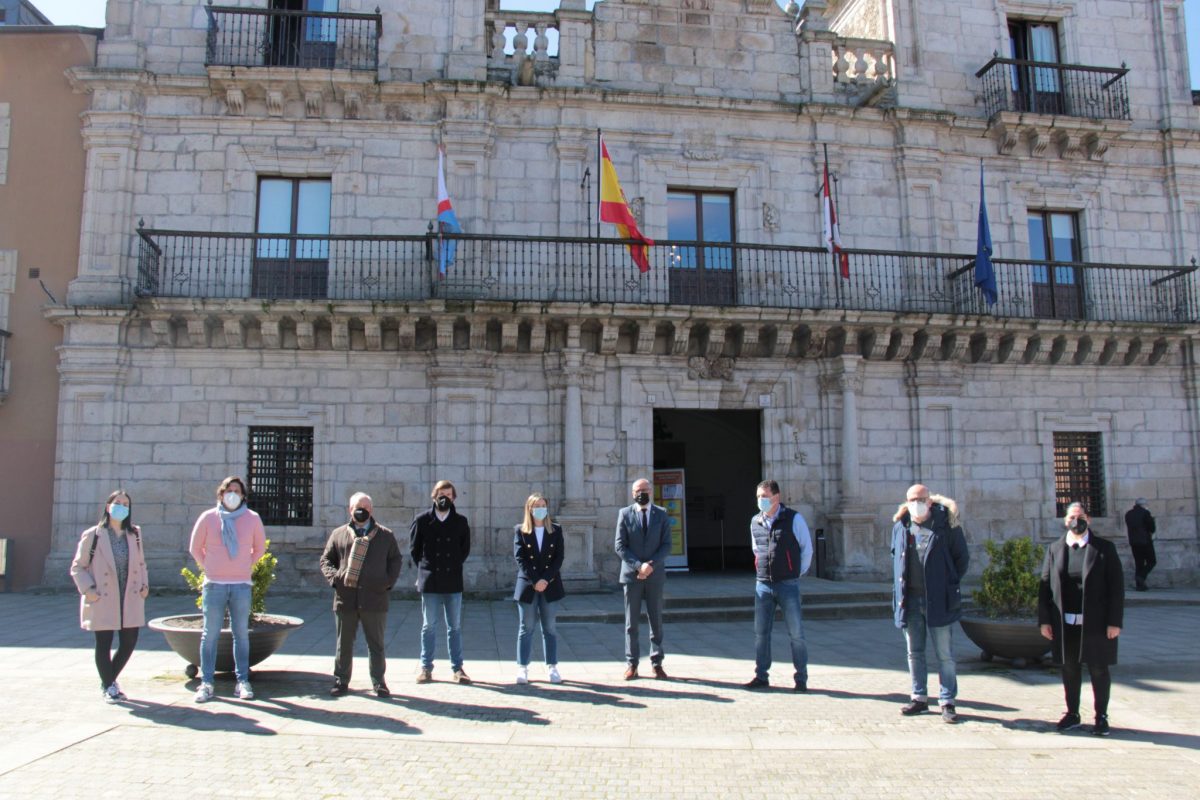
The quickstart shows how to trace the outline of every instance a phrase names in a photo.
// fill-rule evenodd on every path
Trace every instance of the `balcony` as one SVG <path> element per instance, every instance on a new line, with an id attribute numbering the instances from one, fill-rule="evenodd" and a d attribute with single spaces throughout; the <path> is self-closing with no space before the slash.
<path id="1" fill-rule="evenodd" d="M 206 66 L 283 67 L 307 69 L 376 70 L 378 66 L 378 45 L 382 29 L 382 16 L 378 14 L 277 10 L 208 5 L 204 8 L 208 17 Z"/>
<path id="2" fill-rule="evenodd" d="M 1042 115 L 1075 117 L 1092 120 L 1130 120 L 1130 109 L 1125 78 L 1129 71 L 1125 68 L 1095 67 L 994 57 L 975 74 L 982 79 L 984 100 L 989 118 L 1001 112 L 1029 113 Z"/>
<path id="3" fill-rule="evenodd" d="M 796 309 L 819 309 L 1167 324 L 1196 322 L 1197 303 L 1190 276 L 1197 268 L 1003 260 L 993 260 L 1000 300 L 989 309 L 973 284 L 973 255 L 849 250 L 850 279 L 840 279 L 828 253 L 820 248 L 662 241 L 649 248 L 650 272 L 639 274 L 622 240 L 470 235 L 366 236 L 217 233 L 138 229 L 138 297 L 301 299 L 331 301 L 405 301 L 433 299 L 678 305 Z M 453 246 L 454 251 L 444 277 L 437 276 L 442 249 Z"/>

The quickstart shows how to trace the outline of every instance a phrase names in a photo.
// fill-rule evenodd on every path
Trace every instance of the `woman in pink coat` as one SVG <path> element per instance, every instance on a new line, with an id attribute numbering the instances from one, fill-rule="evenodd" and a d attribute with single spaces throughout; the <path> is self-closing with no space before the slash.
<path id="1" fill-rule="evenodd" d="M 125 491 L 117 490 L 108 497 L 99 522 L 82 533 L 70 570 L 71 575 L 81 595 L 81 627 L 95 634 L 95 659 L 105 701 L 113 704 L 126 698 L 116 681 L 135 648 L 141 626 L 145 625 L 144 600 L 150 590 L 139 528 L 131 522 L 131 499 Z M 119 635 L 116 655 L 111 652 L 115 632 Z"/>

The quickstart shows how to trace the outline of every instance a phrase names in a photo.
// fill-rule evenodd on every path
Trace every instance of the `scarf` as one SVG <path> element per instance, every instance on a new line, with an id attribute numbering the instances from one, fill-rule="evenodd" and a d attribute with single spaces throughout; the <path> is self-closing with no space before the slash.
<path id="1" fill-rule="evenodd" d="M 236 558 L 238 550 L 238 540 L 234 521 L 243 515 L 248 510 L 244 501 L 235 511 L 227 511 L 223 505 L 219 503 L 217 509 L 221 523 L 222 541 L 231 559 Z"/>
<path id="2" fill-rule="evenodd" d="M 364 564 L 369 546 L 377 531 L 373 521 L 369 520 L 364 534 L 355 529 L 355 535 L 351 546 L 344 583 L 349 588 L 356 588 L 361 570 Z"/>

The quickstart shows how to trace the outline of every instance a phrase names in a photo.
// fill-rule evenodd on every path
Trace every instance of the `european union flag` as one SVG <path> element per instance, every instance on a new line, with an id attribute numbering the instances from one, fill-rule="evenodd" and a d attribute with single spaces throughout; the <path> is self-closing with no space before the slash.
<path id="1" fill-rule="evenodd" d="M 985 299 L 989 306 L 994 305 L 997 301 L 997 286 L 992 261 L 993 248 L 985 202 L 983 164 L 981 159 L 980 178 L 980 207 L 978 220 L 977 241 L 977 249 L 974 272 L 975 276 L 975 284 L 983 293 Z"/>

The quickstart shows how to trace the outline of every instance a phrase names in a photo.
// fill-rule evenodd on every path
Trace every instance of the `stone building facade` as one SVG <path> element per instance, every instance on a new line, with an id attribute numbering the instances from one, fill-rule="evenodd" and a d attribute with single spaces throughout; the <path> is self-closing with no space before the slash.
<path id="1" fill-rule="evenodd" d="M 511 579 L 511 529 L 529 492 L 543 491 L 568 532 L 567 576 L 577 584 L 613 583 L 612 524 L 633 479 L 661 466 L 686 468 L 687 557 L 693 568 L 743 563 L 755 483 L 770 476 L 825 539 L 824 574 L 867 579 L 887 573 L 890 515 L 916 479 L 961 501 L 970 542 L 1031 534 L 1043 542 L 1058 533 L 1058 505 L 1068 496 L 1092 502 L 1098 531 L 1123 542 L 1122 512 L 1144 495 L 1158 516 L 1162 580 L 1196 576 L 1200 418 L 1195 367 L 1196 297 L 1200 123 L 1189 92 L 1181 1 L 852 0 L 781 7 L 772 0 L 602 0 L 589 12 L 580 0 L 549 14 L 510 12 L 480 0 L 342 1 L 333 16 L 270 0 L 211 6 L 175 0 L 111 0 L 97 65 L 70 71 L 76 89 L 92 98 L 83 125 L 87 162 L 79 267 L 64 304 L 45 313 L 63 328 L 55 514 L 46 582 L 61 583 L 73 541 L 112 487 L 128 488 L 157 574 L 170 577 L 185 562 L 188 531 L 224 475 L 249 473 L 286 584 L 316 585 L 319 547 L 356 489 L 372 494 L 380 521 L 403 530 L 438 478 L 454 480 L 477 537 L 467 577 L 473 589 L 503 588 Z M 655 240 L 649 273 L 639 273 L 623 246 L 595 238 L 598 129 L 644 232 Z M 436 273 L 447 238 L 433 232 L 438 146 L 445 150 L 448 188 L 465 233 L 443 278 Z M 982 171 L 1000 300 L 988 307 L 972 284 Z M 822 179 L 827 157 L 849 255 L 845 280 L 822 246 Z"/>

